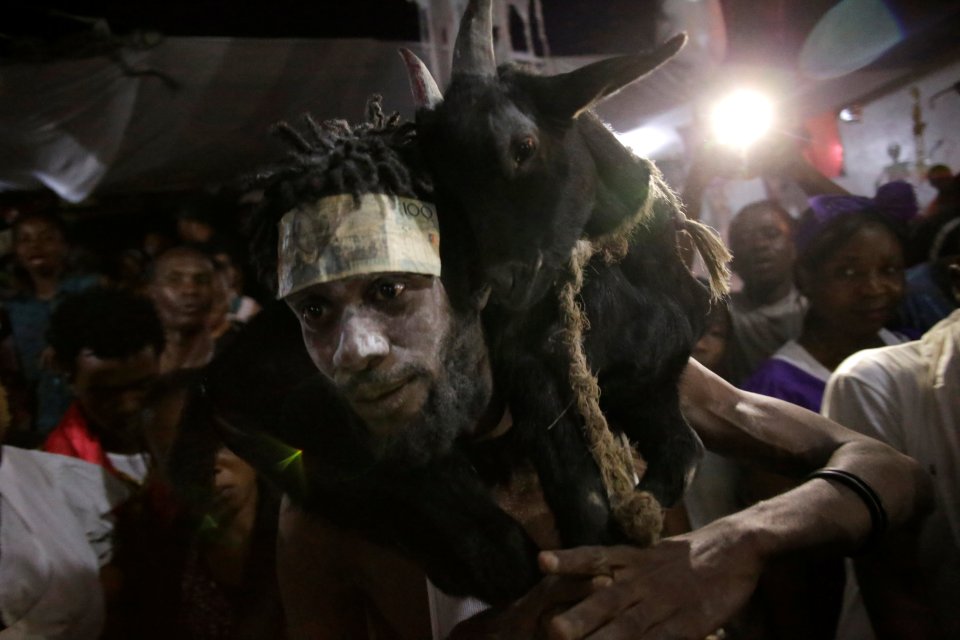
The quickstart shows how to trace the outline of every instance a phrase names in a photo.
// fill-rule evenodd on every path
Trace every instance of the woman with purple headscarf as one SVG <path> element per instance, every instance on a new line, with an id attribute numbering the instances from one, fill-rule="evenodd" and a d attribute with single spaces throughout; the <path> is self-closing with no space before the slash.
<path id="1" fill-rule="evenodd" d="M 819 196 L 811 199 L 809 208 L 801 217 L 795 240 L 797 255 L 795 270 L 796 286 L 810 302 L 799 338 L 784 345 L 743 383 L 743 389 L 782 399 L 819 413 L 826 383 L 832 371 L 846 358 L 859 350 L 904 342 L 906 337 L 884 328 L 892 320 L 905 291 L 903 249 L 899 230 L 905 221 L 917 211 L 911 187 L 903 182 L 884 186 L 873 199 L 854 196 Z M 766 571 L 759 582 L 756 602 L 760 602 L 769 637 L 788 638 L 833 638 L 839 619 L 844 586 L 843 562 L 839 556 L 822 555 L 786 558 Z M 748 467 L 744 470 L 741 492 L 748 503 L 768 498 L 792 487 L 794 481 Z"/>
<path id="2" fill-rule="evenodd" d="M 787 400 L 814 411 L 819 411 L 825 385 L 830 374 L 846 357 L 859 350 L 902 342 L 906 338 L 884 328 L 893 318 L 904 291 L 904 262 L 900 228 L 915 206 L 905 209 L 898 207 L 900 197 L 888 202 L 881 194 L 900 190 L 891 183 L 880 190 L 874 199 L 852 196 L 820 196 L 810 199 L 811 208 L 803 214 L 795 239 L 797 254 L 795 275 L 798 287 L 810 302 L 800 337 L 784 345 L 743 384 L 744 389 Z"/>

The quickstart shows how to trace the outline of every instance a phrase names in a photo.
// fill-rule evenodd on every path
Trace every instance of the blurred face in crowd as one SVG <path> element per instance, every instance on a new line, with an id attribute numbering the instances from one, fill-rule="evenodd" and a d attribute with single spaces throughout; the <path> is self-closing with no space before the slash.
<path id="1" fill-rule="evenodd" d="M 156 380 L 159 373 L 159 355 L 153 346 L 147 346 L 135 354 L 118 358 L 101 358 L 89 349 L 82 350 L 76 357 L 73 370 L 69 376 L 71 388 L 87 419 L 96 427 L 116 436 L 130 435 L 133 428 L 139 425 L 139 418 L 151 386 Z"/>
<path id="2" fill-rule="evenodd" d="M 418 274 L 390 273 L 350 277 L 309 286 L 285 298 L 300 321 L 304 342 L 315 365 L 337 387 L 357 415 L 366 423 L 382 455 L 405 460 L 422 460 L 449 447 L 457 436 L 472 428 L 489 402 L 492 382 L 478 317 L 453 313 L 440 278 Z"/>
<path id="3" fill-rule="evenodd" d="M 703 334 L 694 346 L 692 353 L 693 358 L 712 371 L 717 371 L 724 357 L 731 330 L 729 316 L 725 308 L 717 308 L 712 311 L 708 319 L 707 326 Z"/>
<path id="4" fill-rule="evenodd" d="M 210 224 L 193 218 L 181 218 L 177 220 L 177 232 L 183 242 L 188 243 L 205 243 L 210 241 L 214 234 L 214 229 Z"/>
<path id="5" fill-rule="evenodd" d="M 243 289 L 243 280 L 242 273 L 234 263 L 229 254 L 225 253 L 217 253 L 213 257 L 218 271 L 224 279 L 228 290 L 231 294 L 236 295 L 240 294 Z"/>
<path id="6" fill-rule="evenodd" d="M 16 225 L 13 236 L 14 252 L 18 264 L 30 274 L 43 276 L 56 275 L 62 270 L 68 249 L 66 241 L 60 229 L 53 223 L 42 218 L 28 218 Z"/>
<path id="7" fill-rule="evenodd" d="M 174 240 L 168 235 L 159 231 L 148 231 L 143 235 L 142 248 L 145 254 L 153 259 L 160 255 L 174 244 Z"/>
<path id="8" fill-rule="evenodd" d="M 235 514 L 247 506 L 254 506 L 257 495 L 256 472 L 251 466 L 240 458 L 229 449 L 221 446 L 216 453 L 214 463 L 214 497 L 217 510 L 222 517 Z"/>
<path id="9" fill-rule="evenodd" d="M 215 272 L 211 260 L 201 253 L 191 250 L 174 248 L 161 255 L 155 266 L 154 276 L 150 288 L 150 292 L 163 326 L 169 330 L 186 330 L 203 328 L 209 319 L 214 300 Z"/>
<path id="10" fill-rule="evenodd" d="M 816 315 L 845 333 L 864 336 L 876 334 L 893 316 L 905 290 L 903 254 L 901 244 L 895 235 L 881 224 L 873 223 L 862 226 L 810 271 L 802 268 L 799 272 L 799 283 L 810 304 L 810 313 Z"/>
<path id="11" fill-rule="evenodd" d="M 732 268 L 743 281 L 746 289 L 763 289 L 787 285 L 792 282 L 795 253 L 790 225 L 785 212 L 771 207 L 760 207 L 745 210 L 736 217 L 729 228 L 730 247 L 733 254 Z"/>

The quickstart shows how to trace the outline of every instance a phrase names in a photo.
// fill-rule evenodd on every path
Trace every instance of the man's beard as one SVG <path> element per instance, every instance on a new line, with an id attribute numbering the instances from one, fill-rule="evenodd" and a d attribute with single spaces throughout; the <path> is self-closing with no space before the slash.
<path id="1" fill-rule="evenodd" d="M 409 467 L 423 465 L 449 452 L 457 438 L 472 431 L 489 404 L 492 393 L 492 384 L 489 374 L 485 374 L 487 351 L 479 319 L 475 313 L 454 311 L 450 329 L 441 345 L 442 371 L 417 418 L 376 447 L 378 458 L 384 463 Z"/>

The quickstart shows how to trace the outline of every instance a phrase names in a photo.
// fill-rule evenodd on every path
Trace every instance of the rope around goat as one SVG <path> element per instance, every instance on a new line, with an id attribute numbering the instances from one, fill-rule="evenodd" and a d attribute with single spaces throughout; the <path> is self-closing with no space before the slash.
<path id="1" fill-rule="evenodd" d="M 586 239 L 579 240 L 573 249 L 569 264 L 570 277 L 559 292 L 560 311 L 563 323 L 563 338 L 570 356 L 569 379 L 579 411 L 584 420 L 584 428 L 591 453 L 601 472 L 602 479 L 615 519 L 629 539 L 641 546 L 650 546 L 658 541 L 663 524 L 663 508 L 650 492 L 636 490 L 636 471 L 633 448 L 625 436 L 618 438 L 614 436 L 599 406 L 600 389 L 596 376 L 591 372 L 583 346 L 583 335 L 589 328 L 589 322 L 579 297 L 584 282 L 584 268 L 595 255 L 600 253 L 608 263 L 618 262 L 627 253 L 632 235 L 638 225 L 647 222 L 654 214 L 654 206 L 663 203 L 670 207 L 681 228 L 691 233 L 696 247 L 703 257 L 710 276 L 711 298 L 717 299 L 726 292 L 728 273 L 726 265 L 731 256 L 715 232 L 701 223 L 687 219 L 683 214 L 681 204 L 652 163 L 644 161 L 649 172 L 649 188 L 643 205 L 615 231 L 593 241 Z"/>
<path id="2" fill-rule="evenodd" d="M 579 411 L 585 422 L 585 432 L 592 456 L 598 465 L 614 516 L 626 535 L 638 545 L 649 546 L 657 542 L 663 523 L 662 508 L 651 493 L 635 491 L 635 468 L 632 448 L 626 440 L 615 438 L 599 406 L 600 389 L 597 379 L 590 370 L 583 347 L 583 334 L 590 324 L 578 299 L 583 283 L 583 268 L 596 252 L 590 240 L 579 240 L 574 248 L 570 263 L 571 278 L 560 290 L 560 308 L 564 329 L 564 340 L 570 356 L 569 377 Z"/>

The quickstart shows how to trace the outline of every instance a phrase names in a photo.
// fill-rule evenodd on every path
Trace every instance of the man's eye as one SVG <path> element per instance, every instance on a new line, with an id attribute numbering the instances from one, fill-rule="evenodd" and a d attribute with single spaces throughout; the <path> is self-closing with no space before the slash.
<path id="1" fill-rule="evenodd" d="M 308 324 L 312 324 L 317 322 L 322 319 L 325 313 L 325 309 L 323 305 L 316 303 L 309 303 L 302 306 L 300 312 L 303 321 Z"/>
<path id="2" fill-rule="evenodd" d="M 405 289 L 405 285 L 398 282 L 379 282 L 376 287 L 376 294 L 379 299 L 388 300 L 393 300 L 399 297 Z"/>

